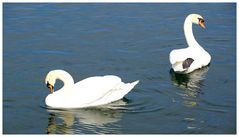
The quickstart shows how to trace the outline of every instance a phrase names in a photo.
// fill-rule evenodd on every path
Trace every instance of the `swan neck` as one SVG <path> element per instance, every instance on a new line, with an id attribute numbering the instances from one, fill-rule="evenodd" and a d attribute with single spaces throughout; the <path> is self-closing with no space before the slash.
<path id="1" fill-rule="evenodd" d="M 192 26 L 192 22 L 190 18 L 186 18 L 185 22 L 184 23 L 184 32 L 188 46 L 191 47 L 201 47 L 195 39 L 194 35 L 193 34 Z"/>
<path id="2" fill-rule="evenodd" d="M 68 73 L 64 71 L 59 71 L 56 75 L 56 79 L 58 79 L 62 81 L 63 81 L 64 85 L 63 88 L 73 87 L 71 86 L 74 85 L 74 81 L 71 75 Z"/>

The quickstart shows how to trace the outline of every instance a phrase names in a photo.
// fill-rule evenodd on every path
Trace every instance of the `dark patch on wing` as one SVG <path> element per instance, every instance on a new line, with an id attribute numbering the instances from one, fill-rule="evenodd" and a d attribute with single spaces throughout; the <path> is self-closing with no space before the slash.
<path id="1" fill-rule="evenodd" d="M 190 66 L 194 60 L 192 58 L 188 58 L 183 62 L 182 66 L 183 64 L 183 69 L 187 68 L 191 67 Z"/>

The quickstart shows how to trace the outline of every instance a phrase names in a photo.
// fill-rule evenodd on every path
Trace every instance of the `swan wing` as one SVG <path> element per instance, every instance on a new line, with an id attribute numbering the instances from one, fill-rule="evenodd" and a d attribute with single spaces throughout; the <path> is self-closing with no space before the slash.
<path id="1" fill-rule="evenodd" d="M 71 93 L 70 99 L 75 100 L 79 100 L 79 103 L 84 103 L 89 104 L 104 97 L 105 95 L 113 89 L 119 84 L 121 83 L 121 78 L 120 78 L 117 76 L 109 75 L 105 75 L 107 76 L 96 76 L 87 78 L 75 84 L 72 90 L 72 95 Z"/>

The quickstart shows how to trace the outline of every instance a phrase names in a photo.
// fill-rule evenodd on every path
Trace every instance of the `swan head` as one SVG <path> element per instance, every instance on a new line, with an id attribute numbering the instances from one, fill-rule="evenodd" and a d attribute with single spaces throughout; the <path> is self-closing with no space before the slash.
<path id="1" fill-rule="evenodd" d="M 204 22 L 205 22 L 202 16 L 198 14 L 191 14 L 186 18 L 190 18 L 192 23 L 197 24 L 201 27 L 204 28 L 206 28 Z"/>
<path id="2" fill-rule="evenodd" d="M 45 83 L 50 90 L 50 93 L 53 93 L 54 89 L 54 87 L 56 80 L 55 76 L 53 71 L 50 71 L 47 75 L 45 79 Z"/>
<path id="3" fill-rule="evenodd" d="M 74 81 L 70 74 L 63 70 L 54 70 L 50 71 L 47 75 L 45 79 L 45 83 L 50 90 L 50 91 L 52 94 L 54 90 L 54 86 L 55 84 L 57 79 L 58 79 L 62 81 L 63 81 L 64 85 L 64 88 L 67 88 L 72 86 L 73 84 L 74 86 Z"/>

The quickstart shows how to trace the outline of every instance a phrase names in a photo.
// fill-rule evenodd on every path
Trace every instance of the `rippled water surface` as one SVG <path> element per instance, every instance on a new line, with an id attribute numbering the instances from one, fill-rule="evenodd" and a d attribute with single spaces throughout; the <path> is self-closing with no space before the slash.
<path id="1" fill-rule="evenodd" d="M 207 134 L 224 133 L 236 133 L 236 4 L 231 3 L 191 4 L 180 3 L 132 4 L 85 4 L 79 3 L 69 4 L 45 3 L 25 4 L 3 3 L 3 133 L 45 134 L 49 133 L 72 134 L 152 134 L 179 133 Z M 49 92 L 44 82 L 47 72 L 55 69 L 64 69 L 72 75 L 75 81 L 79 81 L 90 76 L 112 74 L 120 76 L 125 83 L 140 79 L 139 84 L 121 100 L 107 105 L 95 108 L 64 110 L 54 110 L 46 107 L 44 101 Z M 193 25 L 194 34 L 197 40 L 212 56 L 212 61 L 210 65 L 189 75 L 179 75 L 170 71 L 170 65 L 168 55 L 172 49 L 187 47 L 183 31 L 183 23 L 186 16 L 191 13 L 199 13 L 205 18 L 206 29 Z M 57 81 L 57 89 L 61 86 L 61 82 Z"/>

